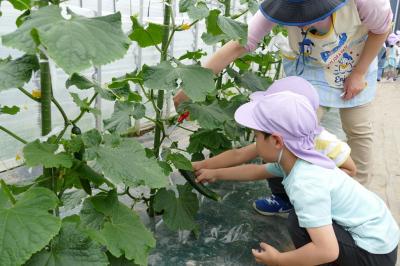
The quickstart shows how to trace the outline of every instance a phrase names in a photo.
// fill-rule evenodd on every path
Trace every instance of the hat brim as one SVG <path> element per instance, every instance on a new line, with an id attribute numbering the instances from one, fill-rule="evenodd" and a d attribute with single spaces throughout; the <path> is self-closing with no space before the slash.
<path id="1" fill-rule="evenodd" d="M 254 118 L 254 109 L 257 103 L 256 101 L 251 101 L 239 107 L 236 111 L 234 117 L 236 122 L 245 127 L 250 128 L 254 130 L 263 131 L 261 126 L 259 126 Z"/>
<path id="2" fill-rule="evenodd" d="M 277 24 L 288 26 L 304 26 L 312 24 L 322 20 L 328 17 L 346 4 L 348 0 L 309 0 L 305 1 L 283 0 L 264 0 L 261 4 L 259 9 L 266 18 Z"/>

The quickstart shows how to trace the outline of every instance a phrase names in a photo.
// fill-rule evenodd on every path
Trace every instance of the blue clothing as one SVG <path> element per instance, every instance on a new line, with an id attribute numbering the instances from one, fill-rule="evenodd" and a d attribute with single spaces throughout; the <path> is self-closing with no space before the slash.
<path id="1" fill-rule="evenodd" d="M 375 194 L 364 187 L 338 168 L 330 169 L 311 164 L 299 158 L 288 176 L 287 177 L 278 164 L 267 164 L 266 168 L 268 172 L 276 176 L 280 176 L 284 175 L 283 184 L 286 192 L 293 206 L 298 217 L 300 227 L 307 228 L 314 228 L 332 224 L 333 221 L 345 228 L 352 236 L 357 246 L 373 254 L 386 254 L 392 251 L 398 244 L 400 236 L 399 227 L 383 201 Z"/>
<path id="2" fill-rule="evenodd" d="M 343 100 L 340 95 L 343 93 L 343 87 L 340 88 L 332 86 L 326 81 L 325 74 L 326 69 L 307 61 L 307 57 L 306 60 L 305 66 L 302 74 L 300 76 L 296 68 L 296 64 L 293 60 L 283 59 L 283 64 L 286 76 L 293 76 L 293 75 L 302 77 L 308 81 L 317 89 L 320 99 L 320 104 L 321 106 L 337 108 L 349 108 L 366 104 L 372 102 L 375 96 L 377 84 L 377 60 L 375 59 L 371 64 L 365 78 L 368 86 L 360 92 L 357 96 L 349 100 Z"/>

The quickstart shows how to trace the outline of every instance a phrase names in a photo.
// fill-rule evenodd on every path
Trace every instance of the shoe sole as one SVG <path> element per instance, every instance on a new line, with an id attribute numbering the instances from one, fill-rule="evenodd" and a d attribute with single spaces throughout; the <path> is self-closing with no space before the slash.
<path id="1" fill-rule="evenodd" d="M 258 213 L 264 216 L 279 216 L 285 218 L 287 218 L 290 211 L 290 210 L 286 212 L 273 212 L 275 213 L 269 212 L 265 212 L 261 211 L 256 208 L 255 204 L 253 204 L 253 209 Z"/>

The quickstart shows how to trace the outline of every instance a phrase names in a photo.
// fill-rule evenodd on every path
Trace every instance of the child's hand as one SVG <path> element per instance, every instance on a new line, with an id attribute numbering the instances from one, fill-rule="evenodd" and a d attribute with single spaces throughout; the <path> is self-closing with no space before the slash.
<path id="1" fill-rule="evenodd" d="M 203 161 L 205 160 L 201 161 L 192 162 L 192 166 L 194 171 L 196 172 L 203 168 L 205 168 L 204 165 Z"/>
<path id="2" fill-rule="evenodd" d="M 256 262 L 264 264 L 266 264 L 269 266 L 273 266 L 278 265 L 278 257 L 280 253 L 280 252 L 273 247 L 267 244 L 262 242 L 260 245 L 261 250 L 252 249 L 253 256 L 255 257 Z"/>
<path id="3" fill-rule="evenodd" d="M 216 173 L 216 169 L 201 169 L 197 171 L 196 170 L 197 179 L 196 177 L 196 182 L 200 183 L 204 183 L 206 182 L 211 183 L 216 181 L 217 179 Z"/>

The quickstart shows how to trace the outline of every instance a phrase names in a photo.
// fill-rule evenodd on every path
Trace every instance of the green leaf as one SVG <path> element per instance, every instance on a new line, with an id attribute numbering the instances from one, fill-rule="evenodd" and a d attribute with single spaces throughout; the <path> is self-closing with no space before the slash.
<path id="1" fill-rule="evenodd" d="M 214 45 L 226 39 L 229 39 L 227 38 L 229 37 L 224 34 L 217 35 L 215 36 L 211 34 L 204 32 L 203 32 L 201 36 L 201 38 L 204 42 L 205 44 L 210 45 Z"/>
<path id="2" fill-rule="evenodd" d="M 230 140 L 226 136 L 220 132 L 216 130 L 207 130 L 201 129 L 191 135 L 189 141 L 189 145 L 186 151 L 193 154 L 197 153 L 201 153 L 203 150 L 205 148 L 209 150 L 214 154 L 217 154 L 228 149 L 232 147 Z"/>
<path id="3" fill-rule="evenodd" d="M 110 265 L 111 266 L 138 266 L 132 261 L 128 260 L 124 257 L 120 257 L 118 258 L 109 253 L 107 253 L 108 258 Z"/>
<path id="4" fill-rule="evenodd" d="M 194 101 L 204 101 L 207 94 L 213 91 L 215 87 L 213 78 L 215 78 L 211 70 L 202 67 L 198 65 L 190 65 L 178 64 L 175 68 L 168 62 L 163 62 L 154 67 L 145 66 L 143 70 L 144 78 L 144 85 L 150 89 L 161 90 L 175 90 L 178 84 L 177 80 L 181 81 L 183 89 L 188 96 Z"/>
<path id="5" fill-rule="evenodd" d="M 111 118 L 104 120 L 105 130 L 112 132 L 123 133 L 127 132 L 128 129 L 132 127 L 131 120 L 131 116 L 135 119 L 139 119 L 144 117 L 146 109 L 143 104 L 127 102 L 120 102 L 116 101 L 114 107 L 114 111 Z"/>
<path id="6" fill-rule="evenodd" d="M 98 130 L 94 129 L 93 129 L 86 132 L 82 135 L 82 140 L 87 148 L 95 147 L 99 146 L 102 140 L 102 137 Z"/>
<path id="7" fill-rule="evenodd" d="M 100 112 L 98 109 L 90 107 L 89 101 L 88 98 L 86 98 L 82 100 L 77 93 L 70 93 L 70 94 L 72 97 L 75 104 L 79 107 L 81 111 L 90 112 L 94 114 L 100 114 Z"/>
<path id="8" fill-rule="evenodd" d="M 222 128 L 225 123 L 233 119 L 233 117 L 227 113 L 224 109 L 220 107 L 217 101 L 216 101 L 209 105 L 207 105 L 194 103 L 190 103 L 184 106 L 190 112 L 190 116 L 191 120 L 196 120 L 202 128 L 207 129 L 211 129 Z"/>
<path id="9" fill-rule="evenodd" d="M 31 0 L 8 0 L 13 6 L 15 9 L 23 11 L 22 10 L 30 9 L 31 7 Z"/>
<path id="10" fill-rule="evenodd" d="M 201 49 L 199 49 L 195 51 L 187 51 L 185 54 L 178 58 L 179 61 L 186 59 L 196 60 L 196 61 L 202 58 L 202 57 L 207 55 L 207 53 Z"/>
<path id="11" fill-rule="evenodd" d="M 166 186 L 167 180 L 161 169 L 154 158 L 147 158 L 144 148 L 140 143 L 133 139 L 126 139 L 121 141 L 120 145 L 115 147 L 105 146 L 100 146 L 86 149 L 96 155 L 96 161 L 101 168 L 105 176 L 115 184 L 120 184 L 122 183 L 128 186 L 146 185 L 152 188 L 158 188 Z"/>
<path id="12" fill-rule="evenodd" d="M 173 170 L 169 163 L 162 161 L 157 161 L 158 165 L 162 168 L 163 172 L 166 176 L 170 175 L 173 171 Z"/>
<path id="13" fill-rule="evenodd" d="M 181 169 L 191 171 L 193 170 L 191 162 L 183 155 L 178 153 L 172 153 L 167 156 L 167 160 L 171 161 L 177 169 Z"/>
<path id="14" fill-rule="evenodd" d="M 24 156 L 26 163 L 29 167 L 42 165 L 47 168 L 57 167 L 61 167 L 70 168 L 73 162 L 72 158 L 68 153 L 62 152 L 55 154 L 59 146 L 60 145 L 54 144 L 44 143 L 40 143 L 39 140 L 35 140 L 35 141 L 27 144 L 23 149 Z"/>
<path id="15" fill-rule="evenodd" d="M 97 266 L 108 265 L 108 260 L 100 245 L 89 238 L 79 226 L 79 216 L 74 216 L 72 217 L 68 217 L 63 220 L 61 229 L 59 234 L 52 242 L 51 248 L 43 250 L 36 254 L 28 261 L 27 266 L 34 266 L 38 265 L 45 266 Z"/>
<path id="16" fill-rule="evenodd" d="M 196 0 L 180 0 L 179 3 L 179 12 L 183 13 L 188 11 L 189 7 L 194 6 L 196 2 Z"/>
<path id="17" fill-rule="evenodd" d="M 212 35 L 214 36 L 222 34 L 223 32 L 217 23 L 219 15 L 220 15 L 221 11 L 215 9 L 210 11 L 209 15 L 206 20 L 206 25 L 207 33 Z"/>
<path id="18" fill-rule="evenodd" d="M 135 16 L 131 16 L 131 20 L 133 24 L 132 26 L 133 30 L 131 34 L 129 36 L 130 39 L 137 42 L 139 46 L 143 48 L 156 45 L 161 43 L 162 41 L 165 26 L 161 24 L 152 23 L 150 22 L 146 28 L 143 27 Z"/>
<path id="19" fill-rule="evenodd" d="M 116 257 L 124 256 L 130 260 L 134 260 L 136 264 L 147 265 L 147 258 L 151 249 L 155 247 L 155 240 L 152 235 L 152 234 L 142 223 L 139 216 L 125 205 L 118 201 L 116 191 L 112 191 L 107 194 L 101 193 L 86 200 L 91 202 L 91 205 L 85 205 L 88 206 L 93 206 L 98 215 L 102 215 L 106 217 L 106 221 L 96 233 L 98 241 L 105 245 L 112 255 Z"/>
<path id="20" fill-rule="evenodd" d="M 72 86 L 76 86 L 78 89 L 83 90 L 89 89 L 93 87 L 96 87 L 96 84 L 80 74 L 74 73 L 67 79 L 65 86 L 66 84 L 66 88 L 68 88 Z"/>
<path id="21" fill-rule="evenodd" d="M 210 12 L 206 4 L 202 2 L 201 2 L 196 5 L 190 5 L 187 12 L 189 17 L 190 18 L 193 20 L 200 20 L 207 17 L 208 16 Z"/>
<path id="22" fill-rule="evenodd" d="M 71 190 L 73 191 L 68 191 L 63 194 L 61 200 L 63 204 L 64 209 L 67 210 L 71 210 L 75 208 L 80 205 L 83 199 L 87 197 L 87 194 L 82 190 Z"/>
<path id="23" fill-rule="evenodd" d="M 219 15 L 217 21 L 217 23 L 220 28 L 230 39 L 234 40 L 238 40 L 241 45 L 245 46 L 247 43 L 247 24 L 242 23 L 225 16 Z"/>
<path id="24" fill-rule="evenodd" d="M 259 9 L 259 5 L 257 1 L 255 0 L 248 0 L 248 7 L 250 12 L 254 15 Z"/>
<path id="25" fill-rule="evenodd" d="M 121 29 L 121 16 L 119 12 L 111 15 L 99 17 L 87 18 L 76 14 L 68 10 L 71 19 L 65 19 L 61 14 L 61 9 L 55 5 L 51 5 L 39 9 L 31 14 L 25 22 L 15 31 L 2 37 L 2 41 L 3 45 L 18 49 L 30 54 L 35 54 L 37 45 L 31 35 L 32 30 L 35 29 L 38 35 L 41 44 L 45 47 L 50 58 L 68 74 L 79 72 L 92 66 L 98 66 L 110 63 L 123 57 L 129 48 L 130 42 Z"/>
<path id="26" fill-rule="evenodd" d="M 16 204 L 11 206 L 8 202 L 0 199 L 0 265 L 4 266 L 13 265 L 20 265 L 27 261 L 31 255 L 44 248 L 49 242 L 59 231 L 61 224 L 59 218 L 49 213 L 50 210 L 56 207 L 58 200 L 55 194 L 51 191 L 45 188 L 36 187 L 31 189 L 18 196 Z M 3 190 L 0 190 L 0 198 L 4 199 Z"/>
<path id="27" fill-rule="evenodd" d="M 164 211 L 163 217 L 164 221 L 168 228 L 172 230 L 197 230 L 198 226 L 195 222 L 194 218 L 199 208 L 198 198 L 196 194 L 192 192 L 192 187 L 187 184 L 185 185 L 177 185 L 179 196 L 177 199 L 174 191 L 170 190 L 162 189 L 158 191 L 155 197 L 155 202 L 154 207 L 157 212 Z"/>
<path id="28" fill-rule="evenodd" d="M 25 55 L 12 61 L 10 58 L 0 60 L 0 91 L 7 89 L 21 87 L 30 80 L 33 72 L 39 70 L 39 64 L 36 56 L 32 55 Z"/>
<path id="29" fill-rule="evenodd" d="M 20 110 L 20 108 L 19 107 L 14 105 L 14 106 L 11 107 L 7 106 L 1 106 L 0 104 L 0 115 L 1 113 L 6 114 L 13 115 L 17 114 Z"/>
<path id="30" fill-rule="evenodd" d="M 249 71 L 247 71 L 242 74 L 237 73 L 237 72 L 232 69 L 231 68 L 230 72 L 228 68 L 228 72 L 230 76 L 234 78 L 237 85 L 242 87 L 253 92 L 258 91 L 264 91 L 272 84 L 266 78 L 258 76 L 258 75 L 253 72 Z"/>

